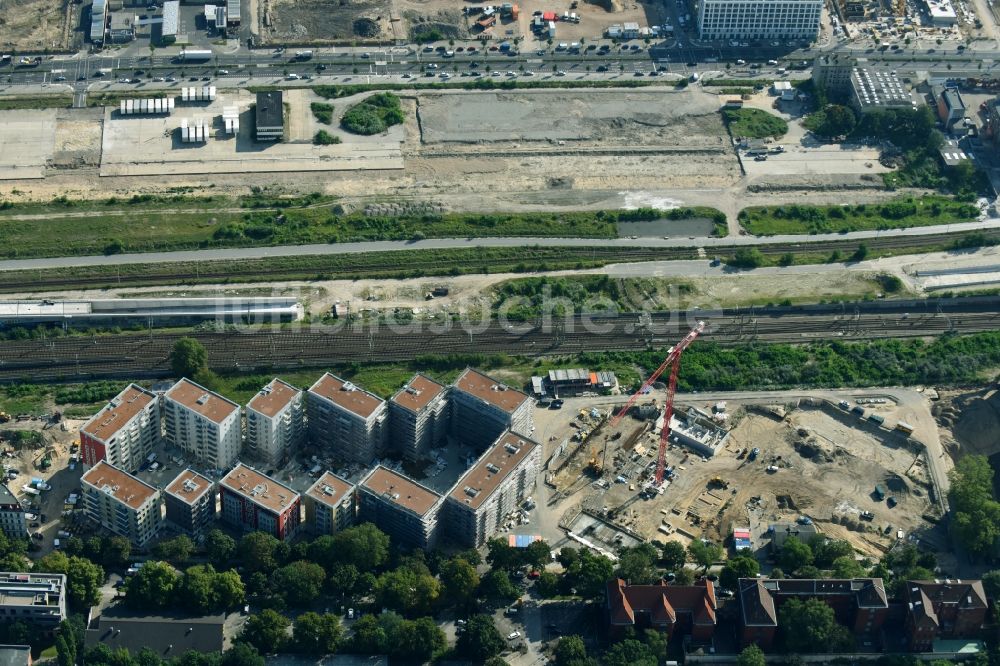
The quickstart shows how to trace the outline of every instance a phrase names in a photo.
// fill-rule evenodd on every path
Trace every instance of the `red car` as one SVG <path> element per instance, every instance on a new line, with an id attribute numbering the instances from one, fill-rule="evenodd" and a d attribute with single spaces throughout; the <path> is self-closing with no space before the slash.
<path id="1" fill-rule="evenodd" d="M 540 576 L 540 572 L 536 570 L 533 570 L 528 573 L 528 578 L 533 579 L 538 579 Z"/>

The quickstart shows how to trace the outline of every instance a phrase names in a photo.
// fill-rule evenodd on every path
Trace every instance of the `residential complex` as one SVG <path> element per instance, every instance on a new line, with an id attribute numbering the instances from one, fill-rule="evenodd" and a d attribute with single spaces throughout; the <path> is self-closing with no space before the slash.
<path id="1" fill-rule="evenodd" d="M 81 459 L 85 467 L 91 467 L 103 460 L 130 473 L 137 471 L 160 440 L 161 426 L 158 395 L 132 383 L 127 387 L 80 428 Z"/>
<path id="2" fill-rule="evenodd" d="M 416 461 L 426 455 L 429 450 L 439 445 L 447 434 L 449 418 L 447 388 L 422 374 L 417 374 L 391 398 L 389 403 L 390 421 L 393 448 L 399 450 L 407 460 Z"/>
<path id="3" fill-rule="evenodd" d="M 467 368 L 455 382 L 450 399 L 452 405 L 451 426 L 452 437 L 478 448 L 485 448 L 494 442 L 506 430 L 527 435 L 532 431 L 532 401 L 526 394 L 471 368 Z"/>
<path id="4" fill-rule="evenodd" d="M 27 522 L 24 508 L 6 484 L 0 482 L 0 529 L 7 537 L 19 539 L 28 537 Z"/>
<path id="5" fill-rule="evenodd" d="M 191 469 L 185 469 L 173 479 L 164 491 L 164 501 L 166 509 L 166 519 L 176 526 L 197 539 L 201 538 L 212 526 L 216 513 L 216 498 L 213 481 Z"/>
<path id="6" fill-rule="evenodd" d="M 819 32 L 823 0 L 701 0 L 698 19 L 701 39 L 814 39 Z"/>
<path id="7" fill-rule="evenodd" d="M 310 438 L 313 445 L 324 448 L 335 456 L 346 461 L 367 465 L 383 452 L 387 435 L 388 411 L 385 400 L 327 372 L 309 389 L 307 394 Z"/>
<path id="8" fill-rule="evenodd" d="M 639 631 L 649 628 L 665 632 L 669 637 L 678 631 L 691 635 L 694 642 L 710 642 L 716 626 L 717 601 L 713 582 L 705 578 L 694 585 L 684 586 L 667 585 L 663 582 L 651 585 L 628 585 L 623 579 L 614 579 L 607 584 L 606 611 L 611 633 L 620 637 L 630 628 Z"/>
<path id="9" fill-rule="evenodd" d="M 532 492 L 541 463 L 541 446 L 532 440 L 508 431 L 501 436 L 459 480 L 449 494 L 446 502 L 447 532 L 462 544 L 469 547 L 480 547 L 499 530 L 505 519 Z"/>
<path id="10" fill-rule="evenodd" d="M 282 540 L 291 536 L 299 526 L 301 503 L 299 494 L 290 488 L 241 463 L 226 475 L 220 482 L 221 508 L 222 519 L 230 525 L 248 531 L 257 530 L 266 532 Z"/>
<path id="11" fill-rule="evenodd" d="M 199 463 L 221 470 L 229 469 L 236 462 L 240 451 L 241 433 L 241 422 L 239 405 L 187 379 L 182 379 L 164 394 L 165 439 L 194 457 Z"/>
<path id="12" fill-rule="evenodd" d="M 327 471 L 305 492 L 304 499 L 306 518 L 307 523 L 311 525 L 316 534 L 331 534 L 354 524 L 355 513 L 354 490 L 351 484 L 337 475 Z"/>
<path id="13" fill-rule="evenodd" d="M 0 572 L 0 623 L 16 620 L 35 623 L 49 629 L 53 628 L 67 617 L 66 578 L 64 574 L 34 572 L 30 573 Z"/>
<path id="14" fill-rule="evenodd" d="M 128 539 L 136 546 L 143 546 L 158 533 L 161 524 L 160 493 L 157 489 L 106 462 L 101 461 L 83 475 L 81 480 L 83 492 L 84 509 L 91 520 L 101 526 Z"/>
<path id="15" fill-rule="evenodd" d="M 361 482 L 358 487 L 359 521 L 372 523 L 391 536 L 394 542 L 406 547 L 426 549 L 435 545 L 438 535 L 438 515 L 443 499 L 441 495 L 400 474 L 380 465 L 370 472 Z"/>
<path id="16" fill-rule="evenodd" d="M 941 639 L 975 638 L 979 635 L 986 620 L 989 606 L 982 582 L 978 580 L 947 580 L 908 581 L 906 585 L 905 600 L 907 607 L 906 627 L 910 649 L 914 651 L 932 651 L 934 640 Z"/>
<path id="17" fill-rule="evenodd" d="M 300 446 L 304 434 L 304 405 L 302 391 L 278 379 L 274 379 L 253 397 L 246 407 L 246 452 L 252 457 L 271 465 L 278 465 L 288 460 Z"/>

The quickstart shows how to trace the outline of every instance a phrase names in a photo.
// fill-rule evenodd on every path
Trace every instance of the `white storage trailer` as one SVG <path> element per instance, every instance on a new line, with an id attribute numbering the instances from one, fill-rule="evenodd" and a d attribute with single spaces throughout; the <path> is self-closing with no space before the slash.
<path id="1" fill-rule="evenodd" d="M 158 114 L 169 114 L 174 110 L 175 100 L 171 97 L 165 98 L 129 99 L 120 101 L 119 111 L 121 115 Z"/>

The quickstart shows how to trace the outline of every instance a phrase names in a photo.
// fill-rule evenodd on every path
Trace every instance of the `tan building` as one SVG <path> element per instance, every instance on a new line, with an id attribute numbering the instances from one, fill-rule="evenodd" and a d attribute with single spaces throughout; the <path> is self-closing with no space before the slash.
<path id="1" fill-rule="evenodd" d="M 505 517 L 515 510 L 532 493 L 540 467 L 542 447 L 534 441 L 511 432 L 505 432 L 455 484 L 447 498 L 443 528 L 458 542 L 469 547 L 480 547 L 497 532 Z"/>
<path id="2" fill-rule="evenodd" d="M 309 430 L 311 442 L 345 461 L 368 465 L 384 451 L 388 424 L 388 410 L 385 400 L 327 372 L 310 388 L 307 395 Z"/>
<path id="3" fill-rule="evenodd" d="M 438 515 L 444 498 L 439 494 L 400 474 L 382 466 L 377 466 L 361 482 L 358 487 L 359 521 L 372 523 L 390 536 L 393 541 L 405 547 L 426 549 L 434 546 L 438 536 Z"/>
<path id="4" fill-rule="evenodd" d="M 161 426 L 158 397 L 153 393 L 133 384 L 128 386 L 87 422 L 80 430 L 81 458 L 85 467 L 92 467 L 103 460 L 130 473 L 137 472 L 159 441 Z"/>
<path id="5" fill-rule="evenodd" d="M 82 476 L 83 502 L 86 513 L 93 522 L 113 532 L 129 539 L 134 545 L 142 547 L 158 534 L 161 523 L 160 492 L 155 488 L 135 477 L 105 462 L 101 461 Z"/>
<path id="6" fill-rule="evenodd" d="M 166 441 L 182 449 L 200 463 L 221 470 L 229 469 L 237 461 L 240 449 L 241 435 L 240 406 L 188 379 L 182 379 L 164 394 L 164 416 Z"/>
<path id="7" fill-rule="evenodd" d="M 467 368 L 454 383 L 450 398 L 452 407 L 451 422 L 452 437 L 481 450 L 493 443 L 506 430 L 530 435 L 532 427 L 532 400 L 524 393 L 471 368 Z"/>
<path id="8" fill-rule="evenodd" d="M 429 450 L 438 446 L 447 434 L 449 415 L 447 393 L 446 387 L 421 374 L 417 374 L 390 399 L 389 405 L 392 446 L 401 452 L 407 460 L 415 461 L 425 456 Z"/>
<path id="9" fill-rule="evenodd" d="M 246 436 L 245 449 L 248 455 L 271 465 L 279 465 L 288 460 L 300 446 L 304 435 L 304 409 L 303 392 L 279 379 L 274 379 L 253 397 L 246 407 Z"/>
<path id="10" fill-rule="evenodd" d="M 352 525 L 355 521 L 354 487 L 350 483 L 327 470 L 306 492 L 304 497 L 306 520 L 316 534 L 331 534 Z"/>
<path id="11" fill-rule="evenodd" d="M 190 535 L 198 539 L 210 530 L 215 519 L 216 509 L 216 501 L 213 481 L 191 469 L 184 469 L 164 490 L 164 501 L 166 509 L 166 519 Z"/>

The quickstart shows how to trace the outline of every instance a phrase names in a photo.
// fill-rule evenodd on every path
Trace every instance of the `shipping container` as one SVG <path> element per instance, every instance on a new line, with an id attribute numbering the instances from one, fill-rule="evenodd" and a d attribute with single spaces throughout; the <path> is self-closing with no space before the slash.
<path id="1" fill-rule="evenodd" d="M 900 421 L 895 424 L 895 430 L 896 430 L 907 435 L 913 434 L 914 427 L 905 422 Z"/>

